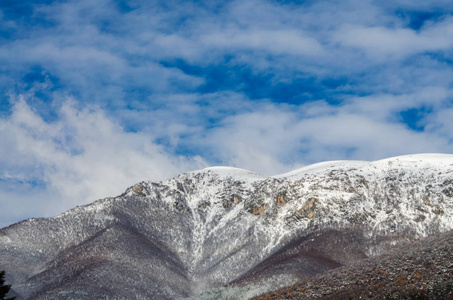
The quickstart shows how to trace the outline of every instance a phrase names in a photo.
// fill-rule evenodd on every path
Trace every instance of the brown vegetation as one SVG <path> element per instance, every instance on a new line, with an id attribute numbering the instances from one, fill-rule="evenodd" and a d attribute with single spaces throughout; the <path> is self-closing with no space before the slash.
<path id="1" fill-rule="evenodd" d="M 442 234 L 438 234 L 412 244 L 396 247 L 384 255 L 362 260 L 351 265 L 338 268 L 305 280 L 290 287 L 262 295 L 254 299 L 366 299 L 453 299 L 453 231 Z"/>

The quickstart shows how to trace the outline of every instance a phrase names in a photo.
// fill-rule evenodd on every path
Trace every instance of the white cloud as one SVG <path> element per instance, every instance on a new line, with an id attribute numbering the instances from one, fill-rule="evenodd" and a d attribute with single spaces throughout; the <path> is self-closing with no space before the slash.
<path id="1" fill-rule="evenodd" d="M 229 57 L 228 67 L 236 66 L 258 74 L 270 75 L 281 81 L 289 82 L 297 76 L 308 74 L 321 80 L 325 78 L 346 76 L 356 84 L 345 88 L 361 90 L 399 88 L 420 85 L 412 80 L 425 84 L 423 77 L 438 73 L 447 68 L 435 69 L 437 61 L 428 59 L 423 61 L 424 75 L 411 78 L 412 68 L 403 63 L 407 55 L 440 50 L 447 52 L 452 47 L 453 29 L 451 17 L 427 22 L 419 32 L 408 28 L 406 22 L 391 11 L 408 5 L 404 0 L 392 5 L 368 1 L 322 1 L 308 2 L 301 5 L 283 5 L 277 2 L 248 0 L 223 3 L 215 9 L 209 3 L 166 1 L 166 6 L 136 2 L 136 10 L 122 14 L 113 1 L 96 1 L 81 1 L 55 2 L 48 5 L 38 5 L 37 14 L 56 25 L 45 27 L 22 27 L 16 23 L 14 32 L 21 32 L 20 38 L 8 41 L 0 48 L 0 60 L 4 61 L 16 79 L 28 71 L 29 66 L 40 65 L 50 74 L 60 80 L 70 92 L 80 94 L 79 101 L 95 101 L 99 103 L 113 101 L 127 105 L 130 90 L 147 89 L 148 94 L 192 91 L 204 83 L 204 74 L 190 75 L 174 67 L 163 67 L 162 61 L 184 60 L 193 65 L 205 67 L 225 67 L 225 57 Z M 446 3 L 441 1 L 430 4 L 418 2 L 412 6 L 429 10 L 429 6 L 440 7 Z"/>
<path id="2" fill-rule="evenodd" d="M 319 42 L 314 38 L 306 36 L 303 32 L 295 30 L 264 30 L 251 28 L 247 30 L 232 30 L 217 32 L 207 35 L 201 36 L 201 42 L 205 45 L 222 49 L 224 51 L 235 52 L 238 50 L 250 50 L 261 51 L 275 55 L 318 55 L 322 53 L 323 49 Z"/>
<path id="3" fill-rule="evenodd" d="M 444 106 L 449 100 L 444 97 L 432 108 L 440 114 L 434 113 L 436 121 L 426 119 L 420 120 L 430 128 L 437 125 L 437 129 L 428 129 L 424 131 L 413 131 L 406 125 L 400 122 L 396 116 L 400 111 L 430 102 L 425 98 L 421 100 L 415 95 L 407 95 L 398 97 L 381 95 L 382 99 L 372 98 L 357 99 L 335 107 L 327 105 L 322 101 L 296 106 L 261 103 L 252 111 L 225 118 L 220 127 L 210 130 L 203 140 L 203 145 L 213 148 L 226 164 L 248 168 L 269 175 L 273 175 L 293 169 L 303 163 L 314 163 L 325 160 L 352 159 L 373 160 L 411 153 L 440 152 L 453 152 L 451 124 L 448 120 L 451 109 L 444 110 Z"/>
<path id="4" fill-rule="evenodd" d="M 225 118 L 220 126 L 209 131 L 204 142 L 208 146 L 216 151 L 225 164 L 253 170 L 268 175 L 274 175 L 288 171 L 293 168 L 299 166 L 300 160 L 291 158 L 292 155 L 297 155 L 299 144 L 297 140 L 297 133 L 293 132 L 294 126 L 298 123 L 297 115 L 288 111 L 284 106 L 277 106 L 270 104 L 263 104 L 257 103 L 255 110 L 251 112 L 246 112 Z"/>
<path id="5" fill-rule="evenodd" d="M 443 109 L 439 110 L 434 113 L 429 115 L 425 121 L 426 131 L 443 137 L 451 143 L 449 144 L 453 144 L 453 124 L 452 120 L 453 112 L 453 107 L 450 106 Z M 453 152 L 451 149 L 449 153 Z"/>
<path id="6" fill-rule="evenodd" d="M 453 27 L 452 18 L 448 18 L 442 22 L 427 25 L 418 31 L 408 28 L 393 28 L 378 26 L 368 27 L 347 25 L 341 29 L 336 37 L 337 41 L 346 46 L 356 47 L 364 50 L 370 55 L 376 58 L 383 59 L 387 59 L 392 56 L 395 59 L 414 54 L 429 51 L 444 51 L 453 48 Z"/>
<path id="7" fill-rule="evenodd" d="M 382 122 L 395 121 L 395 116 L 401 112 L 411 109 L 417 109 L 423 107 L 427 107 L 436 111 L 442 108 L 451 98 L 451 91 L 442 87 L 423 87 L 418 89 L 415 93 L 410 93 L 398 95 L 386 94 L 378 94 L 370 96 L 358 97 L 352 97 L 345 100 L 342 109 L 349 114 L 360 115 L 365 115 L 375 120 L 378 120 Z"/>
<path id="8" fill-rule="evenodd" d="M 51 123 L 46 122 L 29 107 L 24 100 L 20 99 L 15 104 L 10 118 L 0 120 L 0 139 L 2 143 L 0 149 L 1 180 L 21 183 L 16 190 L 1 194 L 0 202 L 11 209 L 1 211 L 0 219 L 4 219 L 9 214 L 27 216 L 51 215 L 79 204 L 89 203 L 97 199 L 120 194 L 129 186 L 143 180 L 161 180 L 185 171 L 197 169 L 207 165 L 200 157 L 180 157 L 168 154 L 159 146 L 152 142 L 153 137 L 145 134 L 124 132 L 122 128 L 107 117 L 101 110 L 91 107 L 77 109 L 71 101 L 64 102 L 59 111 L 59 120 Z M 38 181 L 38 187 L 28 187 L 24 183 Z M 41 200 L 34 198 L 32 191 L 35 188 Z M 11 206 L 12 201 L 17 202 Z M 35 201 L 41 204 L 36 205 Z"/>
<path id="9" fill-rule="evenodd" d="M 392 1 L 385 4 L 389 6 L 403 9 L 408 9 L 418 11 L 430 11 L 428 12 L 437 11 L 451 11 L 452 7 L 451 1 L 447 0 L 433 0 L 429 1 L 419 0 L 399 0 L 397 1 Z"/>

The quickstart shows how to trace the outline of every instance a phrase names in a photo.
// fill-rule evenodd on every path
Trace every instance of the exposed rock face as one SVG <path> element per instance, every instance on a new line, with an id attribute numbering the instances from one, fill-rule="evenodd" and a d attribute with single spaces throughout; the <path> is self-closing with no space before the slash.
<path id="1" fill-rule="evenodd" d="M 27 220 L 0 230 L 0 266 L 6 270 L 15 291 L 24 299 L 80 299 L 109 297 L 113 299 L 170 299 L 195 296 L 210 289 L 230 284 L 249 285 L 272 281 L 266 288 L 273 288 L 384 252 L 390 245 L 453 229 L 453 155 L 414 155 L 373 162 L 333 162 L 314 165 L 280 176 L 266 177 L 241 169 L 218 167 L 183 174 L 162 182 L 142 182 L 130 188 L 120 196 L 97 201 L 90 205 L 76 208 L 54 218 Z"/>

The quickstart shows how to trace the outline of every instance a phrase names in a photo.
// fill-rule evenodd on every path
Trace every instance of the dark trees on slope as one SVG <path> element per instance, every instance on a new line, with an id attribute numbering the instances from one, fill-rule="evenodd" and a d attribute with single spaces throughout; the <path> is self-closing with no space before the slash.
<path id="1" fill-rule="evenodd" d="M 5 298 L 6 295 L 9 291 L 11 287 L 11 285 L 7 285 L 3 284 L 5 283 L 4 277 L 5 275 L 5 271 L 0 271 L 0 300 L 13 300 L 17 297 Z"/>

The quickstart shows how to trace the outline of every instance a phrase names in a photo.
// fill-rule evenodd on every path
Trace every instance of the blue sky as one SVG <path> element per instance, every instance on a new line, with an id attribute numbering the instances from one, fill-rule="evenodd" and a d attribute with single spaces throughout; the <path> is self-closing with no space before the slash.
<path id="1" fill-rule="evenodd" d="M 208 1 L 45 0 L 27 1 L 1 0 L 0 5 L 0 206 L 0 227 L 30 217 L 51 216 L 74 206 L 121 193 L 126 187 L 143 180 L 161 180 L 182 172 L 214 165 L 227 165 L 245 168 L 269 175 L 282 173 L 304 165 L 329 160 L 373 160 L 399 155 L 427 152 L 453 153 L 453 3 L 447 0 L 421 1 L 415 0 L 379 1 L 357 0 L 279 1 L 274 0 Z"/>

